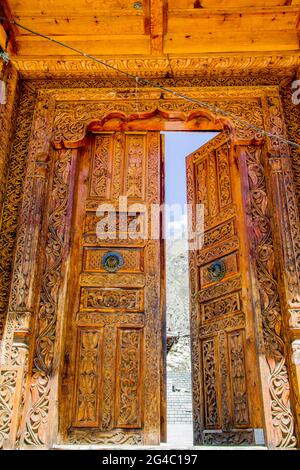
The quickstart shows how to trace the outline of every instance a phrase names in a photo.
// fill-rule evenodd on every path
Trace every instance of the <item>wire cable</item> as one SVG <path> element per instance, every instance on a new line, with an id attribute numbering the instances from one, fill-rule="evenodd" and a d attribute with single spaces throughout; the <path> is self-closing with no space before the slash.
<path id="1" fill-rule="evenodd" d="M 198 105 L 209 110 L 211 112 L 231 119 L 254 130 L 263 137 L 269 137 L 292 146 L 300 149 L 300 145 L 295 142 L 274 134 L 259 127 L 232 113 L 210 104 L 193 98 L 164 86 L 147 79 L 138 76 L 126 71 L 121 70 L 115 66 L 82 51 L 72 46 L 35 31 L 19 23 L 14 20 L 10 20 L 4 17 L 0 17 L 0 21 L 6 21 L 36 36 L 41 37 L 51 42 L 68 49 L 84 57 L 102 65 L 107 68 L 133 79 L 136 83 L 139 82 L 161 90 L 167 93 L 170 93 L 179 98 Z"/>

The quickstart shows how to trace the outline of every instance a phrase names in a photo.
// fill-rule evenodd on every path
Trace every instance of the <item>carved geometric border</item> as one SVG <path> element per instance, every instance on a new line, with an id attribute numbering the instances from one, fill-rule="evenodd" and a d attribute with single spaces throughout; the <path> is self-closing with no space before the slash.
<path id="1" fill-rule="evenodd" d="M 232 54 L 217 54 L 192 56 L 188 57 L 180 56 L 163 57 L 154 58 L 150 56 L 128 58 L 124 57 L 102 57 L 103 61 L 122 71 L 144 77 L 151 77 L 180 76 L 209 75 L 221 73 L 227 75 L 249 73 L 249 71 L 256 73 L 267 69 L 269 73 L 273 72 L 286 75 L 293 72 L 300 64 L 300 55 L 298 51 L 283 51 L 279 54 L 262 54 L 244 53 L 236 55 Z M 111 77 L 121 74 L 117 72 L 91 60 L 87 60 L 80 57 L 68 57 L 58 60 L 54 58 L 40 59 L 12 57 L 13 62 L 24 78 L 37 77 L 59 77 L 68 75 L 79 76 Z"/>

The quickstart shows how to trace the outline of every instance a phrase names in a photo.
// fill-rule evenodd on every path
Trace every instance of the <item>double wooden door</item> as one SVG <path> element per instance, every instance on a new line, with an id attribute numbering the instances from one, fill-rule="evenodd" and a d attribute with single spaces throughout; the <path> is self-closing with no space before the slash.
<path id="1" fill-rule="evenodd" d="M 153 219 L 162 200 L 162 152 L 160 132 L 110 132 L 93 135 L 79 157 L 75 194 L 70 252 L 65 286 L 66 312 L 65 350 L 61 377 L 60 414 L 60 441 L 64 443 L 115 444 L 159 444 L 165 436 L 165 418 L 164 307 L 164 273 L 160 218 Z M 230 140 L 226 134 L 220 133 L 216 138 L 187 157 L 187 185 L 188 201 L 193 208 L 189 226 L 196 231 L 196 204 L 204 204 L 204 232 L 196 234 L 201 245 L 189 251 L 193 388 L 194 439 L 196 444 L 242 444 L 254 442 L 254 428 L 261 428 L 260 405 L 253 311 L 250 298 L 249 257 L 241 183 L 241 171 L 238 167 Z"/>

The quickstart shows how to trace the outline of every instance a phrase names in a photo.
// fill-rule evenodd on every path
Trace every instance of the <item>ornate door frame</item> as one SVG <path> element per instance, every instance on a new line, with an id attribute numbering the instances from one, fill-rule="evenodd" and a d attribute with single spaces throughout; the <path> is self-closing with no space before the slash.
<path id="1" fill-rule="evenodd" d="M 288 146 L 280 141 L 266 137 L 260 146 L 263 137 L 237 119 L 227 120 L 166 93 L 163 97 L 156 89 L 142 89 L 136 100 L 136 90 L 121 87 L 112 89 L 55 89 L 39 91 L 35 106 L 27 164 L 9 304 L 1 356 L 1 388 L 6 391 L 4 396 L 6 413 L 0 430 L 3 447 L 50 448 L 56 440 L 57 418 L 55 403 L 57 395 L 57 372 L 61 368 L 59 355 L 63 331 L 61 315 L 56 307 L 49 315 L 35 309 L 39 302 L 44 266 L 36 263 L 37 257 L 42 256 L 47 245 L 47 234 L 52 230 L 44 216 L 47 210 L 57 211 L 57 201 L 65 208 L 59 214 L 59 226 L 64 226 L 69 214 L 70 178 L 79 147 L 84 145 L 86 132 L 90 130 L 133 130 L 148 125 L 147 130 L 221 130 L 225 125 L 232 134 L 249 180 L 245 182 L 244 201 L 252 232 L 255 254 L 252 265 L 252 287 L 256 316 L 258 353 L 263 401 L 266 443 L 270 447 L 294 447 L 296 443 L 295 435 L 299 435 L 299 321 L 300 309 L 299 222 Z M 194 98 L 211 103 L 279 136 L 286 135 L 278 86 L 250 87 L 180 88 L 176 90 Z M 64 254 L 66 234 L 57 229 L 59 251 L 53 252 L 48 261 L 52 267 Z M 29 372 L 42 356 L 47 357 L 47 368 L 36 367 L 31 380 Z M 49 193 L 49 172 L 57 175 L 52 191 L 52 203 Z M 255 231 L 256 224 L 262 224 L 263 231 Z M 62 172 L 60 168 L 62 161 L 66 166 Z"/>

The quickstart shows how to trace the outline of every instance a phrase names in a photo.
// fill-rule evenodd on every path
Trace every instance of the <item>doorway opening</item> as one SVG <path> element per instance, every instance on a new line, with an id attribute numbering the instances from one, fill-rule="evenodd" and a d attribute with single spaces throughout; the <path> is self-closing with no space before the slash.
<path id="1" fill-rule="evenodd" d="M 163 132 L 165 145 L 165 228 L 166 290 L 167 355 L 167 441 L 168 445 L 187 446 L 193 446 L 192 388 L 191 373 L 191 357 L 189 311 L 189 269 L 188 265 L 187 218 L 186 158 L 191 153 L 216 136 L 217 132 Z"/>

